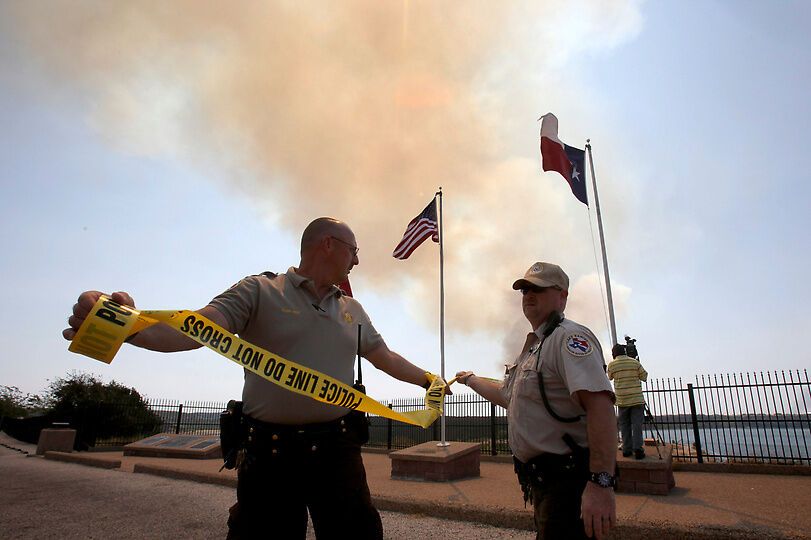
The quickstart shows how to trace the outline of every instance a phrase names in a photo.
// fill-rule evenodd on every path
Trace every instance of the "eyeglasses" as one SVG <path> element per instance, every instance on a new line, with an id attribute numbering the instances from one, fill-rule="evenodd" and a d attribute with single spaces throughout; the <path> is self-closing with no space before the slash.
<path id="1" fill-rule="evenodd" d="M 353 254 L 353 256 L 357 256 L 359 249 L 358 247 L 353 245 L 334 236 L 330 236 L 330 238 L 334 239 L 342 243 L 348 247 L 349 247 Z"/>
<path id="2" fill-rule="evenodd" d="M 519 289 L 522 295 L 525 295 L 531 292 L 532 293 L 538 294 L 542 293 L 548 289 L 552 289 L 560 291 L 561 289 L 556 286 L 544 287 L 532 286 L 528 286 L 530 285 L 522 287 Z"/>

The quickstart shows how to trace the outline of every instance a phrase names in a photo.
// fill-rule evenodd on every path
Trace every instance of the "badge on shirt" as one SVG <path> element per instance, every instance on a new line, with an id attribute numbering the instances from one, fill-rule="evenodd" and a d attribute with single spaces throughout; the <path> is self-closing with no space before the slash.
<path id="1" fill-rule="evenodd" d="M 351 324 L 353 321 L 353 319 L 350 313 L 348 312 L 344 312 L 343 314 L 344 320 L 347 322 L 345 323 Z"/>
<path id="2" fill-rule="evenodd" d="M 581 357 L 589 354 L 592 352 L 593 348 L 588 338 L 580 334 L 570 334 L 565 341 L 567 351 L 572 355 Z"/>

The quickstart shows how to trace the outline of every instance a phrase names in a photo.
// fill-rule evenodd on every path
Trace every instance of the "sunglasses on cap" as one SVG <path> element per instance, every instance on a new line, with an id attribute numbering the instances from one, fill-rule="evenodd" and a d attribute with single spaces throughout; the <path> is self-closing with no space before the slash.
<path id="1" fill-rule="evenodd" d="M 531 285 L 527 285 L 519 289 L 522 295 L 525 295 L 531 292 L 537 294 L 542 293 L 548 289 L 552 289 L 560 291 L 561 290 L 558 286 L 542 287 Z"/>

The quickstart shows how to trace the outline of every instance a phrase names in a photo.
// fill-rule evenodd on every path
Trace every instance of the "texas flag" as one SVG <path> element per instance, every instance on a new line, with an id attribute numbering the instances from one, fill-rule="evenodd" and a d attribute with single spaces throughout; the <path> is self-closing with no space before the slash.
<path id="1" fill-rule="evenodd" d="M 542 158 L 542 167 L 544 171 L 555 171 L 560 173 L 568 182 L 573 193 L 577 199 L 588 206 L 584 169 L 585 161 L 585 151 L 567 145 L 561 142 L 558 136 L 558 120 L 554 114 L 549 113 L 541 117 L 540 146 Z"/>

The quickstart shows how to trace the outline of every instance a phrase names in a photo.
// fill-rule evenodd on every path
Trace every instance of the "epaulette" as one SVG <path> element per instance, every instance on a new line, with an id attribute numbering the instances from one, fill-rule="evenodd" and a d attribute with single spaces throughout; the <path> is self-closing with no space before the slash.
<path id="1" fill-rule="evenodd" d="M 278 274 L 270 271 L 265 271 L 260 274 L 259 275 L 272 279 L 278 276 Z"/>

